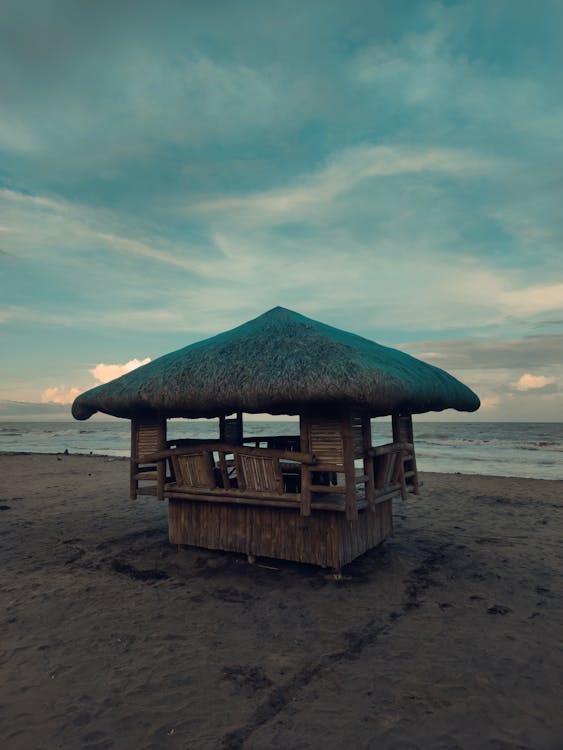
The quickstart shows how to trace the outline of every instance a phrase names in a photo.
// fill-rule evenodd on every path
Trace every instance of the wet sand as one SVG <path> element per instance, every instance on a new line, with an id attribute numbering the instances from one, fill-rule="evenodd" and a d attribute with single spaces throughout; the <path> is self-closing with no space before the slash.
<path id="1" fill-rule="evenodd" d="M 80 456 L 1 455 L 0 566 L 0 746 L 9 750 L 133 748 L 335 750 L 342 748 L 413 750 L 420 748 L 557 749 L 563 747 L 563 595 L 563 482 L 460 475 L 425 474 L 421 496 L 395 502 L 393 536 L 387 543 L 345 568 L 342 581 L 333 581 L 315 567 L 260 559 L 251 567 L 242 556 L 191 548 L 180 554 L 167 543 L 166 504 L 151 498 L 128 501 L 128 464 L 125 460 Z"/>

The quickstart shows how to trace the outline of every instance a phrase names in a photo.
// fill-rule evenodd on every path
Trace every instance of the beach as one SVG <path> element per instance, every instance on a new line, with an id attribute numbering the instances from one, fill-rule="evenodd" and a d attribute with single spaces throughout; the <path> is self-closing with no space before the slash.
<path id="1" fill-rule="evenodd" d="M 351 748 L 409 750 L 420 748 L 476 748 L 552 750 L 563 747 L 562 676 L 563 481 L 474 475 L 423 473 L 422 494 L 394 502 L 394 533 L 386 543 L 345 567 L 340 581 L 316 567 L 260 558 L 251 566 L 243 556 L 192 548 L 180 552 L 167 541 L 167 505 L 152 498 L 128 499 L 128 461 L 118 457 L 68 455 L 0 454 L 1 616 L 0 745 L 8 750 L 102 748 L 278 749 Z"/>

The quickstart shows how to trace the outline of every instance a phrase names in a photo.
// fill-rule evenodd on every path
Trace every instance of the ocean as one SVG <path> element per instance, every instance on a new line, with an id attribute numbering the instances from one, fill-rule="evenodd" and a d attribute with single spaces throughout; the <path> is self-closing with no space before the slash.
<path id="1" fill-rule="evenodd" d="M 554 479 L 563 480 L 563 423 L 503 423 L 425 422 L 414 419 L 415 446 L 419 471 L 426 471 Z M 0 421 L 0 452 L 96 454 L 114 456 L 128 456 L 130 446 L 130 422 L 116 419 L 84 422 L 70 421 Z M 171 420 L 168 424 L 168 437 L 218 437 L 218 423 L 214 420 Z M 253 435 L 298 434 L 298 423 L 289 421 L 245 421 L 245 434 Z M 391 424 L 386 420 L 372 420 L 373 444 L 383 444 L 391 440 Z"/>

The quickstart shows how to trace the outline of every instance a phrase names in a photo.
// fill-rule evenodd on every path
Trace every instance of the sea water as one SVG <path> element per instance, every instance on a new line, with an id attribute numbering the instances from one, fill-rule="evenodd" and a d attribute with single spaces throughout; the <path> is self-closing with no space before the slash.
<path id="1" fill-rule="evenodd" d="M 548 479 L 563 479 L 563 423 L 528 423 L 426 422 L 414 419 L 414 435 L 418 467 L 420 471 L 526 477 Z M 24 421 L 0 422 L 0 452 L 65 453 L 98 454 L 112 456 L 128 456 L 130 448 L 130 421 L 115 419 L 84 421 Z M 168 437 L 218 438 L 218 420 L 169 420 L 168 425 Z M 245 423 L 245 435 L 264 436 L 268 435 L 299 434 L 298 423 L 294 421 L 247 421 Z M 391 426 L 389 420 L 372 420 L 373 445 L 391 442 Z"/>

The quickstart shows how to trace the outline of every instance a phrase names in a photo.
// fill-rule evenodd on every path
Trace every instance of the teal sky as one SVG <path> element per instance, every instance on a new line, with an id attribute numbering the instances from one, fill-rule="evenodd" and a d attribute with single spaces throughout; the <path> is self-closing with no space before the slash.
<path id="1" fill-rule="evenodd" d="M 117 2 L 3 0 L 0 39 L 0 401 L 65 402 L 130 363 L 154 357 L 239 324 L 278 304 L 405 351 L 450 371 L 479 393 L 484 406 L 472 419 L 563 420 L 563 4 L 557 0 L 448 2 L 321 0 L 270 3 L 245 1 Z"/>

